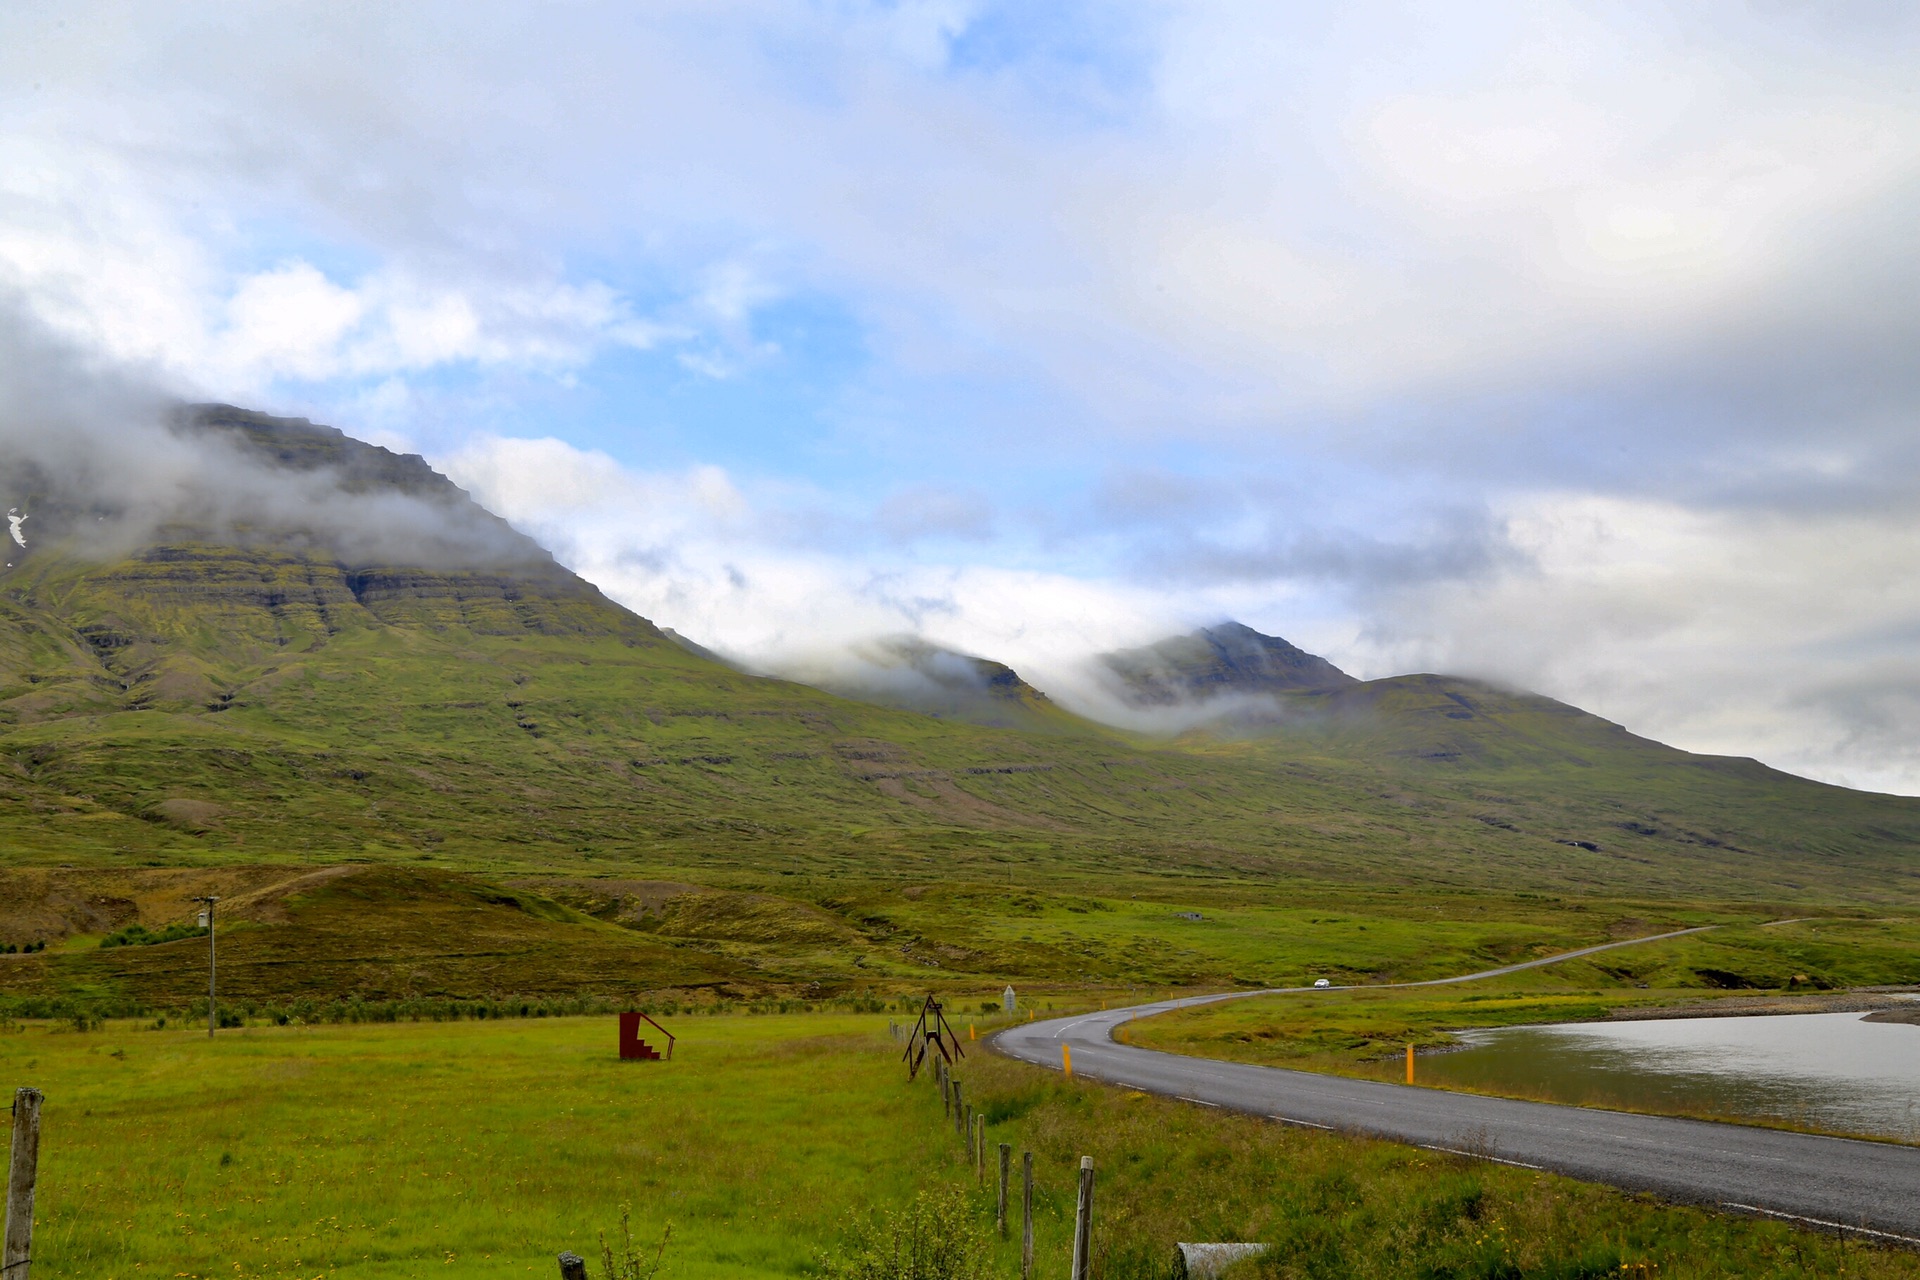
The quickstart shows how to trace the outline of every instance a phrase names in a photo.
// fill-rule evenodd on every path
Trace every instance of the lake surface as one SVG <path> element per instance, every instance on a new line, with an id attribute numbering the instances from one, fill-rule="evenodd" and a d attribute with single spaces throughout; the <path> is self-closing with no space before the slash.
<path id="1" fill-rule="evenodd" d="M 1920 1141 L 1920 1025 L 1864 1022 L 1860 1012 L 1680 1019 L 1475 1030 L 1458 1033 L 1467 1049 L 1419 1058 L 1418 1076 L 1425 1083 L 1460 1085 L 1538 1099 L 1638 1110 L 1711 1115 L 1732 1119 L 1776 1118 L 1830 1130 Z"/>

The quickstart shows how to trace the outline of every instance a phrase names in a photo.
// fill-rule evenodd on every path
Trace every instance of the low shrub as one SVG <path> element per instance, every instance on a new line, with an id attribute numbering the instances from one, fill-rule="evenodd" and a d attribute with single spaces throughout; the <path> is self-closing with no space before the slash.
<path id="1" fill-rule="evenodd" d="M 136 922 L 120 929 L 103 938 L 100 944 L 101 948 L 156 945 L 194 937 L 204 937 L 207 931 L 204 927 L 192 924 L 178 923 L 168 925 L 157 931 L 150 930 L 144 925 Z"/>
<path id="2" fill-rule="evenodd" d="M 621 1247 L 618 1254 L 608 1242 L 603 1231 L 600 1236 L 604 1280 L 653 1280 L 660 1272 L 672 1233 L 672 1223 L 667 1223 L 650 1260 L 643 1257 L 634 1244 L 630 1228 L 630 1210 L 623 1205 L 620 1220 Z"/>
<path id="3" fill-rule="evenodd" d="M 989 1256 L 985 1230 L 963 1192 L 950 1190 L 922 1190 L 910 1203 L 855 1228 L 855 1242 L 844 1256 L 830 1256 L 822 1260 L 822 1270 L 835 1280 L 969 1280 L 989 1274 Z"/>

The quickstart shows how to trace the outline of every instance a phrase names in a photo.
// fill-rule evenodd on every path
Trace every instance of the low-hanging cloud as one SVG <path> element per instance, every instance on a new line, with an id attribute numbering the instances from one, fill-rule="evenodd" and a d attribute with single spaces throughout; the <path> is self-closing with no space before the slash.
<path id="1" fill-rule="evenodd" d="M 505 524 L 449 490 L 403 492 L 385 484 L 362 484 L 351 466 L 295 469 L 267 458 L 187 405 L 184 388 L 167 386 L 160 377 L 84 354 L 15 308 L 0 305 L 0 502 L 7 503 L 14 544 L 6 565 L 13 569 L 42 547 L 82 556 L 111 557 L 159 537 L 208 535 L 237 541 L 262 540 L 355 564 L 402 564 L 429 567 L 471 567 L 542 560 L 542 554 Z"/>

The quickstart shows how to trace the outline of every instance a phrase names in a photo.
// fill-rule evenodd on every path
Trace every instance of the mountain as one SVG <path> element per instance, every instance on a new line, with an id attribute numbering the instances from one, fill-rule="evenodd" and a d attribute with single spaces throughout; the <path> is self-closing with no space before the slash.
<path id="1" fill-rule="evenodd" d="M 1340 688 L 1357 682 L 1322 657 L 1305 652 L 1282 638 L 1265 635 L 1237 622 L 1228 622 L 1141 648 L 1106 653 L 1097 660 L 1122 700 L 1133 707 L 1152 708 L 1263 697 L 1297 691 Z"/>
<path id="2" fill-rule="evenodd" d="M 855 645 L 832 661 L 793 671 L 794 678 L 836 695 L 878 705 L 986 727 L 1045 732 L 1097 729 L 1064 711 L 1007 665 L 939 646 L 914 636 L 893 636 Z"/>
<path id="3" fill-rule="evenodd" d="M 1262 733 L 1141 739 L 1070 717 L 998 663 L 899 643 L 879 655 L 918 682 L 919 712 L 850 701 L 797 683 L 747 675 L 687 649 L 574 575 L 426 465 L 313 424 L 211 405 L 185 414 L 117 488 L 96 465 L 0 459 L 0 499 L 25 511 L 28 547 L 0 577 L 0 838 L 7 863 L 101 868 L 406 861 L 495 875 L 591 875 L 753 888 L 814 883 L 821 899 L 926 882 L 1034 883 L 1297 893 L 1302 883 L 1739 897 L 1816 893 L 1900 900 L 1915 893 L 1920 804 L 1793 779 L 1750 762 L 1688 756 L 1559 703 L 1432 675 L 1361 683 L 1284 642 L 1231 626 L 1120 657 L 1146 706 L 1197 689 L 1200 704 L 1256 696 L 1284 714 Z"/>

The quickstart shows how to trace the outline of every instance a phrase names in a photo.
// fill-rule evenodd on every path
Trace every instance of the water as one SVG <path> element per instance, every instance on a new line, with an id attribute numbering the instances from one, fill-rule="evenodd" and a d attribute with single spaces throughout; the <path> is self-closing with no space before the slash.
<path id="1" fill-rule="evenodd" d="M 1860 1013 L 1723 1017 L 1475 1030 L 1458 1033 L 1467 1049 L 1420 1059 L 1419 1074 L 1424 1082 L 1467 1086 L 1496 1093 L 1642 1111 L 1785 1120 L 1833 1131 L 1920 1141 L 1920 1025 L 1864 1022 Z"/>

